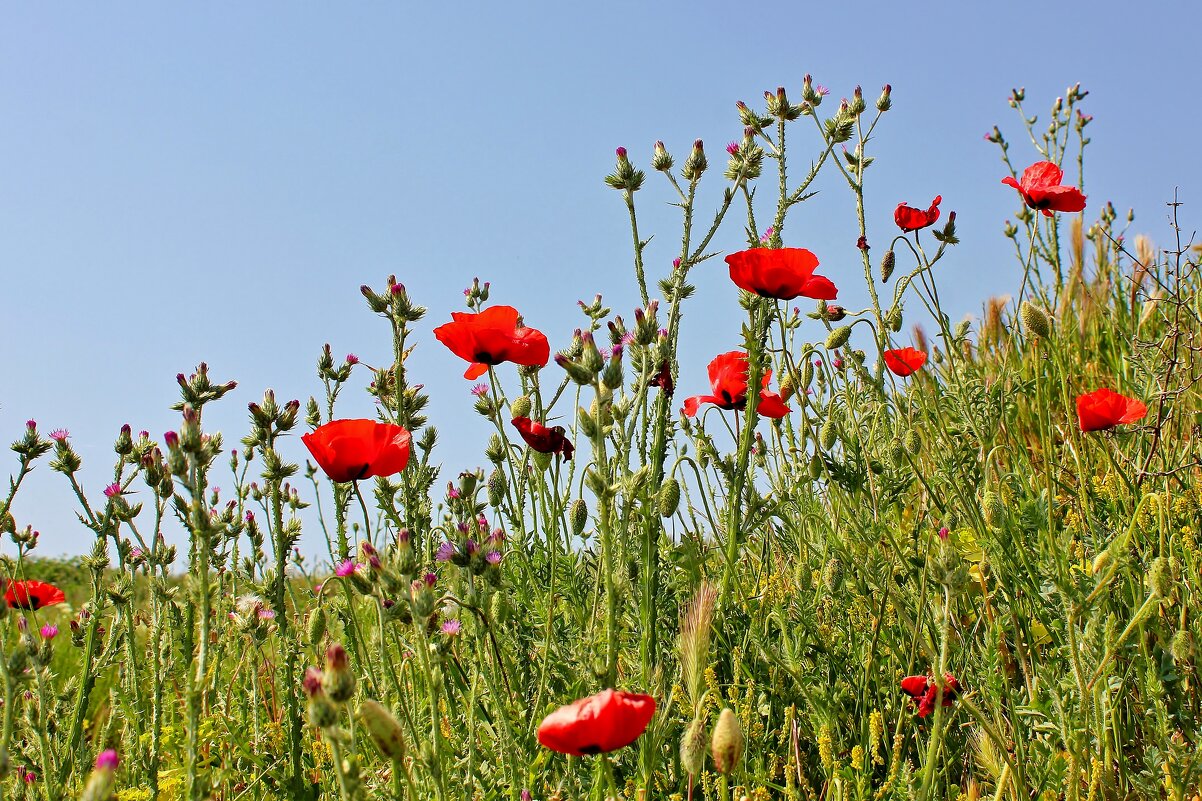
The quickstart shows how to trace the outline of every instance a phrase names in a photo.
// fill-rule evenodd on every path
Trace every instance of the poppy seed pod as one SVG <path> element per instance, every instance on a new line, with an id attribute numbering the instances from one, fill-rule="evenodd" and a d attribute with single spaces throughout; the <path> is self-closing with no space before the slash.
<path id="1" fill-rule="evenodd" d="M 693 720 L 682 737 L 680 748 L 680 757 L 682 766 L 686 773 L 695 778 L 700 774 L 704 766 L 707 744 L 706 732 L 703 719 L 699 717 Z"/>
<path id="2" fill-rule="evenodd" d="M 1020 316 L 1024 327 L 1030 335 L 1036 338 L 1047 338 L 1051 335 L 1052 320 L 1047 311 L 1033 304 L 1029 301 L 1023 301 L 1020 307 Z"/>
<path id="3" fill-rule="evenodd" d="M 726 707 L 721 712 L 712 734 L 711 749 L 715 770 L 722 775 L 729 775 L 741 760 L 745 747 L 745 739 L 739 719 L 730 708 Z"/>
<path id="4" fill-rule="evenodd" d="M 364 700 L 359 707 L 358 714 L 372 741 L 382 755 L 398 765 L 404 761 L 406 754 L 406 746 L 401 726 L 391 712 L 374 700 Z"/>
<path id="5" fill-rule="evenodd" d="M 681 496 L 681 490 L 678 480 L 668 476 L 661 485 L 657 499 L 657 509 L 661 517 L 670 518 L 676 512 Z"/>

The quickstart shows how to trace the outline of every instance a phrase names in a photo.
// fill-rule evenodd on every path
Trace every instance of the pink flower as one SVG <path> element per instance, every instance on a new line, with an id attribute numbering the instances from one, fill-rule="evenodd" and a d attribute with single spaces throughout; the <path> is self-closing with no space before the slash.
<path id="1" fill-rule="evenodd" d="M 60 442 L 66 441 L 69 436 L 69 431 L 66 429 L 57 429 L 49 432 L 49 437 L 54 440 Z"/>
<path id="2" fill-rule="evenodd" d="M 335 573 L 337 577 L 348 577 L 356 571 L 356 565 L 355 561 L 351 559 L 347 559 L 336 566 Z"/>
<path id="3" fill-rule="evenodd" d="M 113 483 L 104 488 L 104 496 L 110 498 L 122 495 L 120 483 Z"/>
<path id="4" fill-rule="evenodd" d="M 111 748 L 100 753 L 96 759 L 95 766 L 97 770 L 110 771 L 115 771 L 119 764 L 119 758 L 117 752 Z"/>
<path id="5" fill-rule="evenodd" d="M 457 619 L 450 619 L 443 622 L 441 626 L 441 632 L 449 636 L 455 636 L 459 634 L 461 630 L 461 621 Z"/>
<path id="6" fill-rule="evenodd" d="M 489 387 L 485 384 L 481 383 L 474 385 L 471 389 L 471 394 L 477 397 L 483 397 L 487 395 L 489 391 Z"/>
<path id="7" fill-rule="evenodd" d="M 359 363 L 359 359 L 354 353 L 348 353 L 345 358 L 345 362 L 349 365 L 355 365 Z"/>
<path id="8" fill-rule="evenodd" d="M 52 624 L 48 624 L 43 626 L 40 631 L 42 639 L 47 640 L 51 640 L 55 638 L 59 631 L 57 626 Z"/>

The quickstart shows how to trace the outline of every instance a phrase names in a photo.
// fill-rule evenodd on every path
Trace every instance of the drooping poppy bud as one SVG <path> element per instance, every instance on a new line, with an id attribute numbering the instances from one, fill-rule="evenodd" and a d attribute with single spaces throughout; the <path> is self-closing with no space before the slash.
<path id="1" fill-rule="evenodd" d="M 730 708 L 726 707 L 721 712 L 712 734 L 711 751 L 716 771 L 723 775 L 728 775 L 735 769 L 742 758 L 745 747 L 745 740 L 742 728 L 738 718 Z"/>

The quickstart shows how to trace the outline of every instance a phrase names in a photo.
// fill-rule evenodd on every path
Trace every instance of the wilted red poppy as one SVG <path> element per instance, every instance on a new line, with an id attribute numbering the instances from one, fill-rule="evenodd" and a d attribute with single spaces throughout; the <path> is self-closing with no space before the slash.
<path id="1" fill-rule="evenodd" d="M 903 203 L 899 203 L 895 211 L 895 221 L 901 230 L 907 232 L 924 228 L 933 224 L 939 219 L 940 213 L 938 207 L 941 202 L 941 196 L 936 196 L 927 210 L 920 209 L 908 206 Z"/>
<path id="2" fill-rule="evenodd" d="M 1146 416 L 1147 408 L 1143 402 L 1122 395 L 1107 388 L 1101 388 L 1090 393 L 1077 396 L 1077 408 L 1080 430 L 1085 432 L 1111 429 L 1118 425 L 1131 423 L 1142 419 Z"/>
<path id="3" fill-rule="evenodd" d="M 539 453 L 561 453 L 565 460 L 571 460 L 574 448 L 564 435 L 564 427 L 560 426 L 548 427 L 526 417 L 514 417 L 512 423 L 517 429 L 528 446 Z"/>
<path id="4" fill-rule="evenodd" d="M 718 356 L 709 363 L 708 372 L 713 395 L 688 397 L 684 401 L 683 411 L 687 417 L 694 417 L 702 403 L 712 403 L 725 410 L 745 408 L 748 388 L 749 362 L 743 351 L 732 351 Z M 763 389 L 760 394 L 760 401 L 757 407 L 757 415 L 772 418 L 781 418 L 790 412 L 779 394 Z M 761 385 L 766 388 L 771 378 L 772 370 L 765 370 Z"/>
<path id="5" fill-rule="evenodd" d="M 740 288 L 761 296 L 787 300 L 800 296 L 824 300 L 836 300 L 838 290 L 830 280 L 813 272 L 819 264 L 817 257 L 808 250 L 800 248 L 755 248 L 728 255 L 725 260 L 729 266 L 731 279 Z"/>
<path id="6" fill-rule="evenodd" d="M 63 591 L 55 585 L 35 580 L 12 581 L 8 581 L 4 598 L 9 607 L 34 610 L 65 602 L 65 596 Z"/>
<path id="7" fill-rule="evenodd" d="M 939 690 L 938 686 L 927 676 L 910 676 L 901 681 L 901 690 L 917 702 L 917 715 L 924 718 L 933 712 Z M 961 689 L 961 685 L 951 673 L 945 673 L 942 704 L 945 707 L 951 706 Z"/>
<path id="8" fill-rule="evenodd" d="M 537 734 L 540 744 L 554 751 L 575 756 L 581 756 L 613 751 L 624 747 L 635 741 L 646 729 L 656 709 L 655 699 L 651 696 L 607 689 L 600 693 L 561 707 L 547 716 L 540 724 Z"/>
<path id="9" fill-rule="evenodd" d="M 1052 212 L 1079 212 L 1085 208 L 1086 198 L 1077 187 L 1061 185 L 1063 170 L 1053 162 L 1047 161 L 1033 164 L 1024 170 L 1020 182 L 1011 177 L 1002 178 L 1002 183 L 1013 187 L 1018 190 L 1027 206 L 1041 211 L 1046 216 L 1052 216 Z"/>
<path id="10" fill-rule="evenodd" d="M 463 376 L 469 379 L 475 379 L 487 372 L 488 366 L 508 362 L 530 366 L 545 366 L 549 358 L 549 342 L 541 331 L 521 325 L 519 313 L 515 308 L 501 305 L 488 308 L 478 313 L 452 312 L 453 321 L 434 329 L 435 337 L 457 355 L 472 363 Z"/>
<path id="11" fill-rule="evenodd" d="M 670 398 L 674 391 L 674 384 L 671 375 L 671 366 L 669 360 L 664 360 L 661 364 L 657 373 L 648 380 L 648 387 L 660 387 Z"/>
<path id="12" fill-rule="evenodd" d="M 886 367 L 893 373 L 900 377 L 907 377 L 921 368 L 927 360 L 927 353 L 911 347 L 898 349 L 886 350 L 883 355 Z"/>
<path id="13" fill-rule="evenodd" d="M 301 437 L 302 441 L 326 474 L 333 482 L 348 482 L 375 476 L 388 476 L 402 471 L 407 464 L 410 454 L 410 433 L 400 426 L 363 419 L 334 420 Z"/>

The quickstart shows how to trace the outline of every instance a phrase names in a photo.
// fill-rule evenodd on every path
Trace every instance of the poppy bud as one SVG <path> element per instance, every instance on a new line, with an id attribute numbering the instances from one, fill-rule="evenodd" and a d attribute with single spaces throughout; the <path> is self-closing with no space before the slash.
<path id="1" fill-rule="evenodd" d="M 1158 598 L 1166 598 L 1171 594 L 1173 582 L 1171 570 L 1167 559 L 1162 556 L 1156 558 L 1152 563 L 1148 571 L 1148 586 L 1151 593 Z"/>
<path id="2" fill-rule="evenodd" d="M 1024 300 L 1020 307 L 1020 317 L 1025 328 L 1032 337 L 1039 338 L 1048 338 L 1051 332 L 1052 320 L 1047 311 L 1029 302 Z"/>
<path id="3" fill-rule="evenodd" d="M 811 458 L 809 465 L 809 473 L 812 480 L 816 480 L 820 478 L 822 474 L 822 469 L 823 465 L 822 460 L 818 453 L 815 453 Z"/>
<path id="4" fill-rule="evenodd" d="M 992 490 L 987 490 L 983 493 L 981 504 L 983 517 L 987 525 L 991 528 L 996 530 L 1002 526 L 1005 518 L 1005 507 L 999 495 Z"/>
<path id="5" fill-rule="evenodd" d="M 832 322 L 838 322 L 843 320 L 847 315 L 845 308 L 838 305 L 828 305 L 825 309 L 825 315 L 828 320 Z"/>
<path id="6" fill-rule="evenodd" d="M 842 326 L 831 331 L 824 344 L 827 350 L 833 350 L 843 347 L 847 342 L 851 333 L 851 326 Z"/>
<path id="7" fill-rule="evenodd" d="M 403 733 L 399 722 L 385 707 L 373 700 L 364 700 L 359 707 L 359 717 L 367 731 L 370 738 L 382 755 L 389 759 L 396 765 L 400 765 L 405 759 L 406 749 Z"/>
<path id="8" fill-rule="evenodd" d="M 487 491 L 489 503 L 492 507 L 498 507 L 506 494 L 507 488 L 507 479 L 503 472 L 497 467 L 490 474 L 487 484 Z"/>
<path id="9" fill-rule="evenodd" d="M 803 367 L 801 381 L 801 387 L 804 391 L 809 388 L 813 380 L 815 371 L 814 365 L 811 361 L 807 360 Z"/>
<path id="10" fill-rule="evenodd" d="M 843 568 L 842 564 L 838 558 L 832 557 L 824 566 L 822 576 L 824 585 L 829 592 L 833 593 L 837 591 L 841 585 L 843 578 Z"/>
<path id="11" fill-rule="evenodd" d="M 683 735 L 680 746 L 680 759 L 685 772 L 695 779 L 701 772 L 704 766 L 707 743 L 704 722 L 699 716 L 693 720 Z"/>
<path id="12" fill-rule="evenodd" d="M 711 749 L 716 771 L 722 775 L 729 775 L 741 760 L 745 747 L 745 739 L 739 719 L 730 708 L 726 707 L 721 712 L 712 734 Z"/>
<path id="13" fill-rule="evenodd" d="M 887 283 L 893 272 L 895 267 L 895 254 L 893 250 L 889 248 L 883 256 L 880 267 L 881 283 Z"/>
<path id="14" fill-rule="evenodd" d="M 655 170 L 663 172 L 669 171 L 673 165 L 673 158 L 666 150 L 664 143 L 662 141 L 658 141 L 654 144 L 652 165 Z"/>
<path id="15" fill-rule="evenodd" d="M 903 321 L 902 312 L 899 307 L 893 306 L 886 313 L 884 321 L 886 326 L 891 330 L 895 332 L 900 331 Z"/>
<path id="16" fill-rule="evenodd" d="M 820 444 L 823 450 L 829 451 L 836 443 L 837 435 L 837 428 L 833 418 L 828 417 L 827 421 L 825 422 L 820 430 Z"/>
<path id="17" fill-rule="evenodd" d="M 309 616 L 307 633 L 310 646 L 314 648 L 318 648 L 327 630 L 327 619 L 324 607 L 318 606 Z"/>
<path id="18" fill-rule="evenodd" d="M 672 517 L 678 507 L 681 495 L 681 489 L 678 481 L 671 477 L 667 477 L 662 484 L 657 499 L 657 509 L 661 517 L 666 518 Z"/>
<path id="19" fill-rule="evenodd" d="M 922 445 L 921 439 L 919 433 L 912 429 L 906 432 L 904 439 L 904 444 L 906 449 L 911 455 L 916 456 L 920 453 Z"/>
<path id="20" fill-rule="evenodd" d="M 890 445 L 890 458 L 894 465 L 900 467 L 906 462 L 906 450 L 903 441 L 899 438 L 895 438 Z"/>
<path id="21" fill-rule="evenodd" d="M 1179 664 L 1191 662 L 1193 655 L 1193 637 L 1189 631 L 1184 629 L 1178 631 L 1172 639 L 1170 649 L 1170 653 L 1175 663 Z"/>
<path id="22" fill-rule="evenodd" d="M 569 515 L 573 534 L 577 537 L 581 535 L 587 523 L 588 513 L 587 503 L 582 499 L 577 499 L 571 504 Z"/>
<path id="23" fill-rule="evenodd" d="M 792 373 L 788 373 L 782 377 L 780 383 L 779 394 L 782 402 L 786 402 L 792 397 L 795 392 L 794 378 Z"/>
<path id="24" fill-rule="evenodd" d="M 510 410 L 511 417 L 529 417 L 531 412 L 532 406 L 530 398 L 526 395 L 522 395 L 517 398 L 511 403 Z"/>

